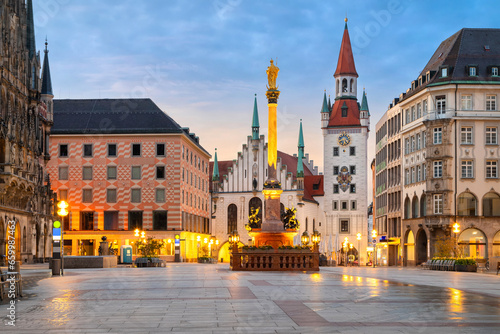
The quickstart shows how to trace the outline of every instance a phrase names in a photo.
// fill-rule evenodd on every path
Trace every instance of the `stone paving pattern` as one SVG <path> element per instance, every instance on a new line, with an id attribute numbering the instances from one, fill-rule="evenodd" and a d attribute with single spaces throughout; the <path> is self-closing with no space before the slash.
<path id="1" fill-rule="evenodd" d="M 61 277 L 49 277 L 48 269 L 23 270 L 25 297 L 16 302 L 16 328 L 2 325 L 0 333 L 162 333 L 166 332 L 187 333 L 297 333 L 498 333 L 500 329 L 500 276 L 478 273 L 438 272 L 404 268 L 322 267 L 319 273 L 247 272 L 231 272 L 226 264 L 170 264 L 164 268 L 70 269 Z M 7 304 L 1 304 L 0 315 L 5 322 Z"/>

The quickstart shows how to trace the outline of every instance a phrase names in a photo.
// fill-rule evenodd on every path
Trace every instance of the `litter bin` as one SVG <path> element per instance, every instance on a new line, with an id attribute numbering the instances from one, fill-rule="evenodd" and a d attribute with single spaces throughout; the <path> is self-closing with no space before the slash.
<path id="1" fill-rule="evenodd" d="M 52 275 L 60 275 L 61 267 L 61 259 L 52 259 Z"/>
<path id="2" fill-rule="evenodd" d="M 123 245 L 121 246 L 120 259 L 120 263 L 132 264 L 132 246 L 128 245 Z"/>

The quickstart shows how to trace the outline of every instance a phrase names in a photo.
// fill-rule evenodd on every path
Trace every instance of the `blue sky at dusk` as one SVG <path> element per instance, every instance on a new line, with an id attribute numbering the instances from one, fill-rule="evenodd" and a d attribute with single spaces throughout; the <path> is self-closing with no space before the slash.
<path id="1" fill-rule="evenodd" d="M 308 1 L 192 0 L 187 1 L 159 0 L 34 0 L 37 47 L 41 51 L 47 35 L 49 44 L 52 81 L 55 98 L 150 98 L 182 126 L 188 127 L 200 137 L 201 144 L 212 154 L 217 146 L 220 160 L 234 160 L 251 131 L 254 94 L 257 94 L 262 134 L 267 134 L 266 71 L 270 58 L 276 59 L 280 70 L 277 82 L 281 91 L 278 107 L 278 149 L 291 154 L 297 152 L 299 120 L 303 119 L 306 150 L 322 170 L 323 142 L 320 126 L 320 113 L 324 89 L 333 96 L 334 86 L 333 74 L 337 63 L 346 12 L 358 75 L 358 100 L 366 87 L 371 116 L 370 161 L 373 157 L 375 125 L 393 98 L 407 89 L 420 72 L 442 40 L 464 27 L 500 28 L 498 17 L 498 0 L 468 1 L 364 0 Z"/>

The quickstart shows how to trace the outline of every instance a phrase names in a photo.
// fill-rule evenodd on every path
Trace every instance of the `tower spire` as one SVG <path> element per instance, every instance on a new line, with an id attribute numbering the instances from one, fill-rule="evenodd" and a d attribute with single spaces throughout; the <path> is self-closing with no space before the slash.
<path id="1" fill-rule="evenodd" d="M 46 38 L 44 54 L 45 52 L 42 73 L 42 83 L 41 94 L 44 95 L 52 95 L 53 97 L 53 92 L 52 88 L 50 71 L 48 55 L 48 43 Z"/>
<path id="2" fill-rule="evenodd" d="M 304 176 L 303 162 L 304 154 L 304 142 L 303 135 L 302 122 L 302 118 L 300 121 L 299 135 L 298 144 L 298 151 L 297 172 L 297 178 L 303 178 Z"/>
<path id="3" fill-rule="evenodd" d="M 326 90 L 325 90 L 321 113 L 329 113 L 330 109 L 329 111 L 329 106 L 327 102 L 326 94 Z"/>
<path id="4" fill-rule="evenodd" d="M 363 89 L 362 103 L 361 106 L 360 111 L 362 112 L 366 112 L 369 116 L 369 109 L 368 105 L 367 98 L 365 91 L 365 89 Z"/>
<path id="5" fill-rule="evenodd" d="M 252 128 L 252 139 L 255 140 L 259 140 L 259 127 L 260 129 L 259 121 L 257 104 L 256 95 L 258 94 L 255 94 L 254 105 L 253 113 Z"/>
<path id="6" fill-rule="evenodd" d="M 213 170 L 212 181 L 219 181 L 220 178 L 219 175 L 218 161 L 217 154 L 217 148 L 215 148 L 214 165 Z"/>
<path id="7" fill-rule="evenodd" d="M 347 17 L 345 20 L 345 27 L 342 40 L 337 67 L 334 76 L 335 77 L 342 75 L 347 75 L 351 76 L 358 77 L 355 66 L 351 45 L 347 24 Z"/>

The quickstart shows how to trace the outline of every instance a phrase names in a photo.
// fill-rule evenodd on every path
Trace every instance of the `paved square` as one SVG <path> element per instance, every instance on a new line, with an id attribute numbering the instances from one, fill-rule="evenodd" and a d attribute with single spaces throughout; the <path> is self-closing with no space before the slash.
<path id="1" fill-rule="evenodd" d="M 169 332 L 202 333 L 434 333 L 460 332 L 465 333 L 496 333 L 500 328 L 500 276 L 476 273 L 441 272 L 396 268 L 322 268 L 319 273 L 231 272 L 226 264 L 170 264 L 165 268 L 122 268 L 91 270 L 66 270 L 64 277 L 51 277 L 38 280 L 37 285 L 28 284 L 24 291 L 26 296 L 16 303 L 16 328 L 2 325 L 1 333 L 158 333 Z M 34 277 L 48 277 L 47 270 L 32 272 L 24 270 L 27 282 Z M 5 320 L 7 304 L 0 304 L 0 316 Z"/>

